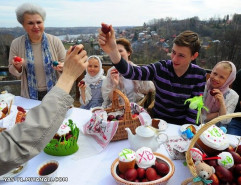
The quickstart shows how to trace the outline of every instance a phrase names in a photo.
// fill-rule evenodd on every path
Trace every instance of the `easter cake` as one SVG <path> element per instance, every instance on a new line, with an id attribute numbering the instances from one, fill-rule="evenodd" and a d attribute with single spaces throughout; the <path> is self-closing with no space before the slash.
<path id="1" fill-rule="evenodd" d="M 13 105 L 12 105 L 11 101 L 10 104 L 8 102 L 10 101 L 0 100 L 0 131 L 8 130 L 10 129 L 16 124 L 23 123 L 21 122 L 25 121 L 26 115 L 27 114 L 25 109 L 19 106 Z"/>
<path id="2" fill-rule="evenodd" d="M 8 104 L 3 100 L 1 101 L 0 102 L 0 119 L 3 119 L 5 116 L 6 118 L 6 116 L 8 113 Z"/>
<path id="3" fill-rule="evenodd" d="M 62 124 L 57 132 L 53 138 L 46 146 L 44 149 L 44 152 L 50 155 L 57 156 L 63 156 L 70 155 L 78 151 L 79 148 L 77 142 L 79 134 L 79 129 L 76 125 L 72 120 L 71 121 L 70 119 L 68 124 L 66 123 Z"/>
<path id="4" fill-rule="evenodd" d="M 135 152 L 133 150 L 129 149 L 123 149 L 119 154 L 119 165 L 118 167 L 120 172 L 124 174 L 128 169 L 130 169 L 134 168 L 136 163 L 135 160 L 136 159 Z"/>
<path id="5" fill-rule="evenodd" d="M 146 147 L 143 147 L 139 148 L 136 152 L 136 162 L 138 167 L 141 168 L 146 169 L 152 166 L 153 165 L 155 165 L 156 157 L 153 153 L 151 149 L 152 148 Z M 147 157 L 142 157 L 145 156 Z"/>
<path id="6" fill-rule="evenodd" d="M 15 96 L 7 91 L 2 91 L 0 94 L 0 110 L 1 116 L 0 114 L 0 119 L 4 118 L 7 114 L 9 114 L 9 112 L 8 112 L 10 107 L 10 104 L 13 104 L 14 100 L 14 98 Z"/>
<path id="7" fill-rule="evenodd" d="M 208 156 L 214 156 L 218 154 L 229 147 L 229 142 L 226 134 L 218 127 L 214 125 L 213 125 L 210 127 L 202 133 L 196 143 L 197 147 L 204 151 Z"/>

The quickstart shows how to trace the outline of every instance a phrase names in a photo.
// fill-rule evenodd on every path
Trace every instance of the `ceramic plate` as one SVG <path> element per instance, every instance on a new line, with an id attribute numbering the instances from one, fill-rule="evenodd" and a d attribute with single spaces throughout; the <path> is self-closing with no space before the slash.
<path id="1" fill-rule="evenodd" d="M 14 177 L 18 175 L 23 172 L 24 168 L 25 169 L 27 165 L 27 163 L 25 163 L 23 164 L 7 173 L 1 176 L 0 175 L 0 180 L 4 180 L 5 177 Z"/>
<path id="2" fill-rule="evenodd" d="M 167 129 L 168 125 L 166 121 L 161 119 L 155 118 L 153 119 L 158 120 L 160 120 L 159 124 L 158 122 L 158 127 L 159 127 L 158 131 L 163 131 Z"/>

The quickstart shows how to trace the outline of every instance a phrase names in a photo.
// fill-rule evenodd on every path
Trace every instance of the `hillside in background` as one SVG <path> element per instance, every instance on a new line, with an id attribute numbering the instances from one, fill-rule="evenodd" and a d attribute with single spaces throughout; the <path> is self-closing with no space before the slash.
<path id="1" fill-rule="evenodd" d="M 129 39 L 132 43 L 133 50 L 132 61 L 138 64 L 146 64 L 157 61 L 161 59 L 170 59 L 170 54 L 172 46 L 172 42 L 179 33 L 185 30 L 191 30 L 199 34 L 201 42 L 201 48 L 199 56 L 197 60 L 197 64 L 204 68 L 211 69 L 218 62 L 222 60 L 227 60 L 231 61 L 236 65 L 237 69 L 241 69 L 241 14 L 234 14 L 232 18 L 228 15 L 217 19 L 211 18 L 208 20 L 203 21 L 196 17 L 180 20 L 173 19 L 169 17 L 161 19 L 154 19 L 138 27 L 114 27 L 117 38 L 122 37 Z M 110 62 L 98 45 L 97 39 L 97 35 L 99 27 L 75 27 L 65 28 L 46 27 L 45 32 L 58 36 L 63 36 L 62 41 L 67 49 L 72 45 L 82 43 L 90 56 L 94 54 L 103 56 L 103 62 Z M 12 40 L 20 35 L 24 34 L 23 28 L 19 27 L 14 28 L 0 28 L 0 65 L 8 65 L 8 54 L 10 45 Z M 75 35 L 77 37 L 71 37 L 71 35 Z"/>
<path id="2" fill-rule="evenodd" d="M 45 32 L 51 34 L 58 36 L 61 35 L 67 35 L 86 34 L 94 34 L 98 32 L 99 27 L 45 27 Z M 14 38 L 15 38 L 21 35 L 25 34 L 24 30 L 22 27 L 6 28 L 1 28 L 0 26 L 0 34 L 9 34 L 14 36 Z M 128 28 L 133 28 L 128 26 L 127 26 L 124 26 L 120 27 L 116 27 L 117 29 L 124 30 Z"/>

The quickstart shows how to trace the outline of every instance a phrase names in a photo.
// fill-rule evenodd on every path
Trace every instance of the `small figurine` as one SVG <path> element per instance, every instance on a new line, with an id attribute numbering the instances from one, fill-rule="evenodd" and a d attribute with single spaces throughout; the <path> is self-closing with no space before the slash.
<path id="1" fill-rule="evenodd" d="M 183 181 L 181 185 L 186 185 L 192 182 L 192 185 L 205 185 L 210 184 L 214 181 L 211 180 L 208 180 L 211 176 L 214 172 L 215 174 L 215 170 L 213 166 L 209 166 L 209 165 L 205 163 L 200 161 L 196 161 L 195 163 L 196 171 L 198 176 L 196 177 L 191 177 Z"/>
<path id="2" fill-rule="evenodd" d="M 186 130 L 181 133 L 186 136 L 187 139 L 192 139 L 194 135 L 191 130 L 192 129 L 188 128 Z"/>

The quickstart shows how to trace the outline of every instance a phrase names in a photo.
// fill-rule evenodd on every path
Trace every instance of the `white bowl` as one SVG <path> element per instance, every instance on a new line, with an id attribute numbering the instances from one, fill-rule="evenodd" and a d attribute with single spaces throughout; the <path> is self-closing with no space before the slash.
<path id="1" fill-rule="evenodd" d="M 169 173 L 165 176 L 156 180 L 147 182 L 134 182 L 128 181 L 120 177 L 117 173 L 117 167 L 119 163 L 119 159 L 118 158 L 112 163 L 111 168 L 111 173 L 115 180 L 117 184 L 122 185 L 165 185 L 173 175 L 175 171 L 175 167 L 172 161 L 167 157 L 159 153 L 155 153 L 154 151 L 154 155 L 155 155 L 158 162 L 162 162 L 166 163 L 169 167 Z"/>
<path id="2" fill-rule="evenodd" d="M 44 162 L 38 167 L 37 171 L 37 175 L 40 177 L 42 177 L 48 179 L 55 179 L 53 178 L 57 177 L 57 173 L 59 165 L 58 161 L 54 160 L 49 160 Z M 50 170 L 45 170 L 45 172 L 48 171 L 48 172 L 51 171 L 50 173 L 46 174 L 40 174 L 40 171 L 44 168 L 46 169 L 46 165 L 54 163 L 56 166 L 57 164 L 56 168 Z M 45 184 L 53 184 L 53 181 L 47 181 L 49 182 L 45 182 Z"/>

